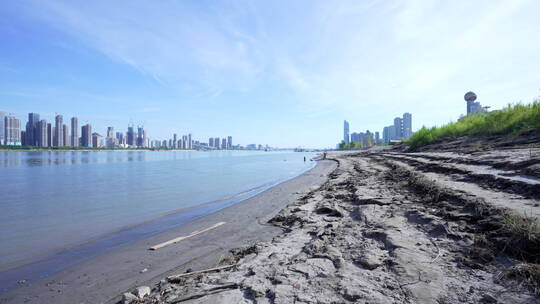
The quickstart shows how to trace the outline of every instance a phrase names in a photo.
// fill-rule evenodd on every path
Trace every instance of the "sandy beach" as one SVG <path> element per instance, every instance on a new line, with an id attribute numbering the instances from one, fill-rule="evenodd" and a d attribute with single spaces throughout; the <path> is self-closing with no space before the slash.
<path id="1" fill-rule="evenodd" d="M 540 238 L 536 229 L 540 216 L 539 148 L 492 149 L 479 150 L 474 146 L 464 149 L 461 144 L 458 149 L 427 149 L 420 152 L 406 153 L 397 149 L 379 148 L 358 152 L 333 154 L 306 173 L 228 208 L 180 227 L 119 249 L 32 284 L 2 295 L 2 303 L 231 303 L 519 303 L 538 303 L 540 291 L 538 283 Z M 160 248 L 154 252 L 147 249 L 153 246 Z M 170 241 L 180 237 L 180 242 Z"/>
<path id="2" fill-rule="evenodd" d="M 340 166 L 330 174 L 328 182 L 288 206 L 268 222 L 284 231 L 271 240 L 237 248 L 212 267 L 228 267 L 215 271 L 181 273 L 157 280 L 144 292 L 136 292 L 139 298 L 130 293 L 124 295 L 125 303 L 355 303 L 534 303 L 540 302 L 538 255 L 540 251 L 540 238 L 537 230 L 540 211 L 539 148 L 530 149 L 472 150 L 467 152 L 435 151 L 408 153 L 388 150 L 368 151 L 351 155 L 332 155 Z M 204 270 L 203 266 L 192 270 Z"/>
<path id="3" fill-rule="evenodd" d="M 198 268 L 212 267 L 223 256 L 227 256 L 229 250 L 252 242 L 269 240 L 281 232 L 280 228 L 264 224 L 285 207 L 319 186 L 327 180 L 327 175 L 337 166 L 334 161 L 318 161 L 316 167 L 297 177 L 282 183 L 260 194 L 222 210 L 171 230 L 117 249 L 30 284 L 22 284 L 19 288 L 3 293 L 0 297 L 0 303 L 96 303 L 115 302 L 119 299 L 118 295 L 139 285 L 152 285 L 161 278 L 170 274 Z M 203 230 L 219 222 L 226 222 L 222 226 L 153 252 L 148 249 L 152 246 L 197 231 Z"/>

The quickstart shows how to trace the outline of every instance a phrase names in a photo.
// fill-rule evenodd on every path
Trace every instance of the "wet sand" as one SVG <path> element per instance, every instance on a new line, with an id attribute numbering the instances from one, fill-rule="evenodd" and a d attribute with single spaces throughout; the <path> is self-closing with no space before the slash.
<path id="1" fill-rule="evenodd" d="M 256 196 L 229 207 L 176 228 L 117 249 L 30 284 L 24 284 L 19 288 L 0 294 L 0 303 L 96 303 L 115 302 L 119 299 L 118 295 L 139 285 L 152 285 L 161 278 L 170 274 L 180 273 L 190 269 L 200 269 L 214 266 L 221 257 L 228 255 L 229 250 L 252 242 L 267 241 L 282 232 L 280 228 L 264 224 L 285 207 L 324 183 L 328 175 L 336 166 L 335 161 L 319 161 L 316 167 L 297 177 L 280 184 Z M 217 228 L 155 251 L 147 250 L 151 246 L 207 228 L 219 222 L 226 222 Z"/>

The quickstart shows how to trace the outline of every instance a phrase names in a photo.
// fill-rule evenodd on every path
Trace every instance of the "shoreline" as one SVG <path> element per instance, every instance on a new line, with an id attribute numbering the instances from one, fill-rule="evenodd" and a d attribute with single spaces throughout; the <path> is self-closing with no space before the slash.
<path id="1" fill-rule="evenodd" d="M 0 281 L 0 293 L 9 291 L 18 287 L 16 282 L 20 280 L 31 282 L 42 276 L 48 277 L 69 267 L 83 262 L 110 251 L 108 247 L 119 247 L 126 246 L 133 242 L 147 238 L 185 224 L 197 219 L 219 211 L 264 192 L 279 184 L 295 178 L 313 169 L 317 163 L 295 177 L 280 179 L 274 182 L 268 183 L 231 195 L 220 198 L 216 200 L 172 210 L 156 217 L 141 222 L 128 225 L 117 230 L 111 231 L 76 244 L 70 245 L 40 254 L 26 259 L 25 263 L 16 265 L 1 271 L 4 276 Z M 79 252 L 85 252 L 86 256 L 80 256 Z"/>
<path id="2" fill-rule="evenodd" d="M 143 295 L 133 289 L 124 295 L 125 303 L 158 303 L 167 304 L 190 303 L 206 304 L 223 303 L 478 303 L 540 303 L 540 267 L 538 255 L 540 248 L 540 203 L 538 158 L 532 158 L 533 149 L 495 150 L 477 148 L 475 153 L 461 153 L 456 151 L 409 153 L 390 151 L 367 151 L 363 153 L 330 156 L 340 164 L 330 175 L 327 182 L 286 207 L 267 223 L 283 230 L 269 241 L 257 242 L 231 250 L 220 262 L 208 267 L 198 267 L 187 273 L 180 271 L 159 278 L 139 288 L 150 292 Z M 524 229 L 515 229 L 516 222 L 526 225 Z M 531 214 L 521 215 L 524 210 L 530 210 Z"/>
<path id="3" fill-rule="evenodd" d="M 224 254 L 227 250 L 238 246 L 245 241 L 264 239 L 276 233 L 279 229 L 258 225 L 258 220 L 278 212 L 299 195 L 299 191 L 304 192 L 325 179 L 328 172 L 334 164 L 330 161 L 320 162 L 300 175 L 273 185 L 250 196 L 231 203 L 214 212 L 207 213 L 171 228 L 137 240 L 121 247 L 111 249 L 107 252 L 66 268 L 52 275 L 39 279 L 34 282 L 3 292 L 0 298 L 0 303 L 15 303 L 23 301 L 38 303 L 45 301 L 59 303 L 70 303 L 74 300 L 93 303 L 106 301 L 142 281 L 149 281 L 177 268 L 189 261 L 196 261 L 200 263 L 212 263 L 211 259 L 219 258 L 218 254 Z M 227 223 L 222 229 L 204 234 L 176 245 L 153 252 L 147 250 L 150 244 L 156 244 L 164 240 L 187 234 L 213 224 L 213 220 L 219 218 Z M 202 248 L 189 247 L 189 252 L 182 252 L 180 261 L 173 260 L 174 248 L 191 243 L 200 243 Z M 88 286 L 104 285 L 105 290 L 96 291 Z M 214 242 L 232 238 L 229 242 L 217 246 Z M 121 283 L 107 282 L 113 278 L 121 277 Z M 128 266 L 138 259 L 141 266 Z M 245 216 L 240 219 L 235 218 L 240 212 Z M 274 204 L 275 200 L 282 201 Z M 242 208 L 251 206 L 255 208 Z M 258 207 L 252 205 L 263 205 Z"/>

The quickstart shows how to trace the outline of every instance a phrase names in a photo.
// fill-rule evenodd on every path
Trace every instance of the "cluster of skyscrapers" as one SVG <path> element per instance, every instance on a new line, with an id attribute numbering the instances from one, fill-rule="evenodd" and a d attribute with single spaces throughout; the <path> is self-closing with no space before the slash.
<path id="1" fill-rule="evenodd" d="M 404 113 L 402 117 L 395 117 L 392 125 L 387 126 L 383 128 L 383 133 L 382 142 L 387 143 L 394 140 L 401 140 L 410 138 L 412 135 L 412 114 L 408 113 Z M 363 147 L 370 146 L 369 142 L 379 143 L 379 137 L 378 132 L 375 132 L 375 138 L 372 139 L 373 135 L 368 131 L 365 133 L 352 133 L 349 137 L 349 123 L 344 120 L 344 136 L 343 141 L 347 144 L 354 142 L 361 142 Z M 477 97 L 475 93 L 470 91 L 465 94 L 464 98 L 466 102 L 466 108 L 467 116 L 482 113 L 487 113 L 489 108 L 488 106 L 483 106 L 478 102 L 476 101 Z"/>
<path id="2" fill-rule="evenodd" d="M 383 136 L 381 140 L 379 132 L 375 132 L 373 133 L 368 130 L 365 132 L 354 132 L 350 134 L 350 126 L 348 121 L 344 120 L 343 133 L 343 142 L 349 147 L 353 146 L 358 147 L 369 147 L 383 142 L 388 143 L 392 140 L 401 140 L 406 139 L 412 136 L 412 114 L 408 113 L 404 113 L 402 117 L 398 117 L 394 118 L 394 124 L 383 128 Z"/>
<path id="3" fill-rule="evenodd" d="M 78 119 L 75 117 L 71 118 L 71 134 L 68 126 L 64 122 L 62 115 L 56 115 L 54 122 L 48 122 L 47 120 L 41 119 L 39 113 L 28 113 L 28 121 L 23 129 L 20 119 L 14 116 L 5 114 L 4 112 L 0 112 L 0 128 L 0 144 L 5 145 L 24 145 L 40 147 L 84 146 L 92 146 L 92 139 L 91 126 L 87 124 L 81 128 L 81 137 L 78 136 Z"/>
<path id="4" fill-rule="evenodd" d="M 126 133 L 120 132 L 115 132 L 114 127 L 107 127 L 106 138 L 96 132 L 92 132 L 92 125 L 87 123 L 79 127 L 78 117 L 71 117 L 70 126 L 64 123 L 63 115 L 56 115 L 54 122 L 41 119 L 39 113 L 28 113 L 28 121 L 23 128 L 20 119 L 12 115 L 8 115 L 4 112 L 0 112 L 0 145 L 21 145 L 39 147 L 71 147 L 146 148 L 189 149 L 213 149 L 217 150 L 234 149 L 244 149 L 238 145 L 234 146 L 232 136 L 222 138 L 216 137 L 211 137 L 207 143 L 194 140 L 191 134 L 179 136 L 175 134 L 168 140 L 151 140 L 143 126 L 129 125 Z"/>
<path id="5" fill-rule="evenodd" d="M 237 149 L 243 148 L 239 146 L 233 146 L 232 136 L 228 136 L 227 138 L 223 138 L 221 142 L 219 137 L 210 137 L 208 143 L 192 139 L 192 134 L 185 135 L 179 136 L 174 133 L 172 139 L 160 141 L 158 140 L 150 142 L 152 148 L 184 149 L 226 150 Z"/>
<path id="6" fill-rule="evenodd" d="M 388 143 L 393 140 L 401 140 L 410 138 L 412 135 L 412 114 L 408 113 L 404 113 L 402 117 L 398 117 L 394 118 L 394 122 L 393 125 L 387 126 L 383 128 L 383 142 Z"/>
<path id="7" fill-rule="evenodd" d="M 219 137 L 212 138 L 211 136 L 209 139 L 208 145 L 210 148 L 219 149 L 232 149 L 233 147 L 232 140 L 232 136 L 228 136 L 227 138 L 223 138 L 222 137 L 221 142 Z"/>
<path id="8" fill-rule="evenodd" d="M 349 135 L 349 122 L 345 120 L 344 123 L 344 135 L 343 142 L 348 145 L 352 143 L 356 143 L 356 146 L 363 147 L 369 147 L 374 145 L 380 143 L 380 136 L 378 131 L 373 133 L 368 130 L 365 132 L 354 132 Z"/>

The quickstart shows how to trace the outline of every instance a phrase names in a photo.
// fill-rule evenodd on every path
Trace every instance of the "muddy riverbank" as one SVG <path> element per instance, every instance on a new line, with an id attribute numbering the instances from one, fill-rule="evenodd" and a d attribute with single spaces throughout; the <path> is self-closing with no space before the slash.
<path id="1" fill-rule="evenodd" d="M 327 182 L 288 206 L 267 223 L 282 229 L 282 233 L 267 242 L 256 242 L 235 249 L 215 263 L 213 267 L 234 265 L 223 270 L 200 273 L 190 273 L 175 277 L 164 277 L 153 285 L 151 294 L 139 301 L 146 303 L 538 303 L 540 241 L 538 227 L 540 182 L 534 168 L 539 164 L 539 149 L 533 148 L 498 151 L 405 153 L 389 150 L 332 156 L 340 165 L 331 173 Z"/>

